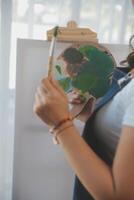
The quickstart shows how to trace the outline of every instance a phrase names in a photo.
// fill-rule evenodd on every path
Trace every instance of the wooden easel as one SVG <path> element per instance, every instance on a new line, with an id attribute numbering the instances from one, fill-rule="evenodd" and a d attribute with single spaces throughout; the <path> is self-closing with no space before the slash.
<path id="1" fill-rule="evenodd" d="M 59 27 L 59 31 L 57 39 L 57 41 L 64 42 L 87 42 L 98 43 L 97 33 L 88 28 L 82 28 L 78 27 L 76 22 L 74 21 L 70 21 L 67 23 L 67 27 Z M 47 39 L 49 42 L 52 38 L 53 33 L 54 29 L 52 29 L 47 31 Z"/>

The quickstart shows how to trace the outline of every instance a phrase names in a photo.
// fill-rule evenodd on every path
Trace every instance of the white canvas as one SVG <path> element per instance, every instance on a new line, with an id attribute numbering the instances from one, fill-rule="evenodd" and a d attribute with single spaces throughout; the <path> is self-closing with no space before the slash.
<path id="1" fill-rule="evenodd" d="M 41 79 L 46 76 L 47 72 L 47 61 L 50 43 L 45 41 L 18 39 L 17 56 L 17 61 L 16 84 L 16 103 L 15 126 L 14 160 L 13 177 L 13 193 L 12 200 L 72 200 L 74 178 L 74 174 L 72 170 L 69 166 L 60 147 L 53 145 L 51 136 L 48 132 L 47 126 L 39 119 L 36 116 L 33 112 L 34 94 L 35 96 L 36 89 Z M 117 61 L 118 62 L 126 57 L 128 53 L 128 47 L 125 45 L 104 45 L 111 50 Z M 59 55 L 62 50 L 71 45 L 68 43 L 57 43 L 56 48 L 55 55 Z M 76 120 L 76 124 L 81 133 L 84 125 Z"/>

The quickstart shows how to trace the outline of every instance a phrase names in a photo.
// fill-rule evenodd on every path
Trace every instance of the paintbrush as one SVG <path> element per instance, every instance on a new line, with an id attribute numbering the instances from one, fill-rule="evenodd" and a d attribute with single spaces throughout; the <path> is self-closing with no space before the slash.
<path id="1" fill-rule="evenodd" d="M 58 36 L 58 31 L 59 27 L 57 25 L 54 29 L 53 35 L 50 47 L 49 52 L 48 67 L 48 77 L 49 79 L 52 75 L 53 67 L 53 63 L 54 51 L 56 40 L 57 34 Z"/>

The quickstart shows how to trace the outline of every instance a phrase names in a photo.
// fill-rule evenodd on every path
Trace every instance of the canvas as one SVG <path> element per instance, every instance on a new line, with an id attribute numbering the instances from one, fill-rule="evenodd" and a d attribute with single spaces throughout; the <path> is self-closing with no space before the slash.
<path id="1" fill-rule="evenodd" d="M 110 86 L 110 79 L 112 75 L 113 70 L 116 65 L 115 59 L 114 58 L 109 50 L 105 47 L 96 43 L 88 43 L 84 44 L 80 43 L 76 43 L 63 50 L 57 58 L 54 67 L 54 74 L 56 78 L 57 79 L 64 90 L 68 95 L 69 99 L 71 99 L 73 95 L 77 94 L 78 95 L 81 102 L 79 105 L 73 105 L 73 108 L 72 113 L 74 117 L 78 116 L 81 112 L 84 109 L 88 107 L 88 111 L 90 110 L 89 114 L 90 113 L 92 113 L 93 107 L 93 102 L 104 95 L 108 90 Z M 91 100 L 91 99 L 91 98 L 95 100 Z M 90 99 L 90 103 L 89 105 L 89 101 Z"/>

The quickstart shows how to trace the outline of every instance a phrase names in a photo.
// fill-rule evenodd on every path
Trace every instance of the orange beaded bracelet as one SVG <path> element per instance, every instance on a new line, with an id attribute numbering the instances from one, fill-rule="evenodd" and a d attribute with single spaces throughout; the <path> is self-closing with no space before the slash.
<path id="1" fill-rule="evenodd" d="M 64 119 L 57 124 L 56 126 L 49 130 L 53 135 L 53 143 L 55 144 L 59 144 L 59 142 L 57 138 L 60 133 L 61 133 L 66 129 L 71 127 L 72 126 L 73 126 L 72 118 L 71 117 L 67 117 L 69 118 Z"/>
<path id="2" fill-rule="evenodd" d="M 58 137 L 59 135 L 63 133 L 63 131 L 73 126 L 73 125 L 72 121 L 70 124 L 65 124 L 67 125 L 62 128 L 57 130 L 53 133 L 53 143 L 55 144 L 59 144 Z"/>
<path id="3" fill-rule="evenodd" d="M 63 119 L 56 125 L 50 129 L 49 130 L 50 133 L 53 133 L 54 131 L 54 130 L 58 129 L 61 125 L 68 121 L 72 121 L 72 117 L 71 116 L 67 116 L 69 117 Z"/>

